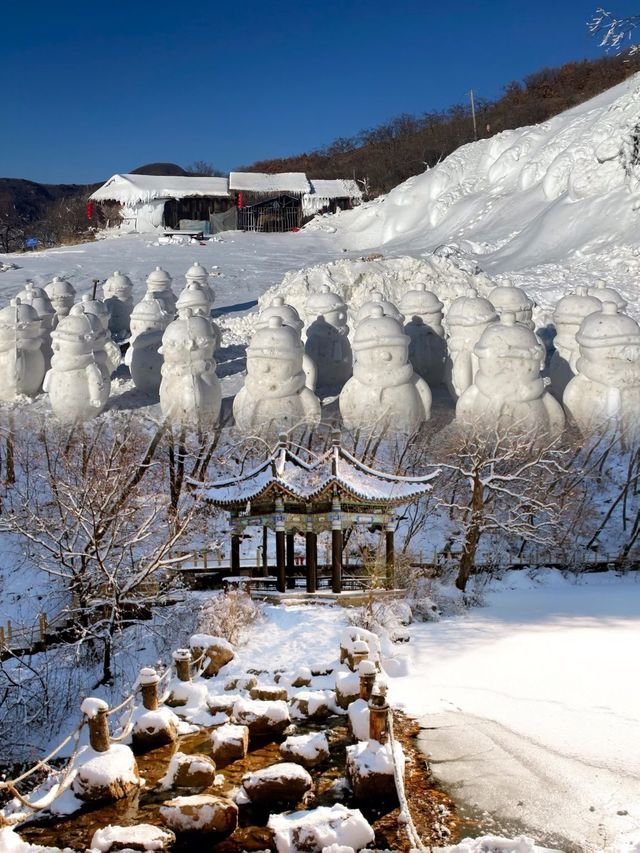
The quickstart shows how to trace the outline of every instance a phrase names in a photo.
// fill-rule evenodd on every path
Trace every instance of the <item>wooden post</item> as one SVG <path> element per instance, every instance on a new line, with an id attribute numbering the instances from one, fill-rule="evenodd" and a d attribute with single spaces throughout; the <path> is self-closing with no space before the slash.
<path id="1" fill-rule="evenodd" d="M 160 679 L 155 669 L 151 668 L 141 668 L 138 680 L 141 688 L 142 698 L 144 708 L 148 710 L 157 710 L 158 706 L 158 684 Z"/>
<path id="2" fill-rule="evenodd" d="M 87 716 L 89 729 L 89 740 L 91 748 L 96 752 L 104 753 L 108 751 L 110 747 L 110 736 L 108 722 L 108 707 L 107 703 L 100 699 L 91 698 L 84 700 L 81 706 L 81 711 Z"/>
<path id="3" fill-rule="evenodd" d="M 231 536 L 231 571 L 232 575 L 239 575 L 240 571 L 240 535 L 234 531 Z"/>
<path id="4" fill-rule="evenodd" d="M 286 588 L 286 569 L 285 546 L 285 527 L 284 504 L 282 498 L 277 498 L 275 502 L 275 519 L 276 541 L 276 566 L 277 580 L 276 587 L 278 592 L 284 593 Z"/>
<path id="5" fill-rule="evenodd" d="M 13 637 L 12 624 L 11 620 L 7 620 L 7 644 L 11 644 Z"/>
<path id="6" fill-rule="evenodd" d="M 395 565 L 394 542 L 394 531 L 392 526 L 393 522 L 388 520 L 386 527 L 385 547 L 386 555 L 385 563 L 386 569 L 386 582 L 385 584 L 387 589 L 393 589 L 394 585 L 394 569 Z"/>
<path id="7" fill-rule="evenodd" d="M 191 667 L 191 653 L 189 649 L 177 649 L 172 655 L 176 669 L 176 674 L 179 680 L 183 682 L 189 682 L 191 679 L 190 665 Z"/>
<path id="8" fill-rule="evenodd" d="M 342 591 L 342 560 L 343 538 L 341 522 L 341 505 L 337 496 L 332 499 L 331 523 L 332 527 L 332 547 L 331 551 L 332 579 L 332 592 L 337 594 Z"/>
<path id="9" fill-rule="evenodd" d="M 310 527 L 310 522 L 307 522 L 307 529 L 305 537 L 306 553 L 306 586 L 307 592 L 312 593 L 317 592 L 317 534 Z"/>
<path id="10" fill-rule="evenodd" d="M 286 564 L 287 586 L 288 589 L 295 589 L 295 552 L 294 533 L 286 533 Z"/>
<path id="11" fill-rule="evenodd" d="M 47 621 L 45 613 L 39 613 L 39 626 L 40 642 L 43 643 L 45 642 L 46 636 Z"/>
<path id="12" fill-rule="evenodd" d="M 362 660 L 358 666 L 359 678 L 360 698 L 365 701 L 369 702 L 376 677 L 376 670 L 375 665 L 372 661 L 366 660 Z"/>
<path id="13" fill-rule="evenodd" d="M 203 552 L 203 569 L 207 571 L 208 565 L 208 551 L 206 548 Z"/>
<path id="14" fill-rule="evenodd" d="M 263 571 L 263 576 L 267 577 L 268 573 L 268 529 L 266 525 L 263 525 L 262 536 L 262 549 Z"/>
<path id="15" fill-rule="evenodd" d="M 5 645 L 5 631 L 4 626 L 0 626 L 0 648 L 3 648 Z"/>
<path id="16" fill-rule="evenodd" d="M 385 683 L 378 683 L 372 690 L 369 702 L 369 738 L 383 744 L 386 742 L 388 731 L 388 719 L 389 707 L 386 701 L 386 697 L 387 689 Z"/>

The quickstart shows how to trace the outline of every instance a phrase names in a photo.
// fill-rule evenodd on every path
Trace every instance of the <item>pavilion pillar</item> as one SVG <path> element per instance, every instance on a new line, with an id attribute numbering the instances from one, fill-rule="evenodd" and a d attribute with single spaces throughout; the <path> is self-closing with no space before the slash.
<path id="1" fill-rule="evenodd" d="M 278 592 L 284 593 L 286 589 L 286 570 L 285 543 L 284 504 L 282 498 L 277 498 L 275 504 L 276 558 L 276 588 Z"/>
<path id="2" fill-rule="evenodd" d="M 314 594 L 317 590 L 317 535 L 313 528 L 313 522 L 311 517 L 307 517 L 306 522 L 305 542 L 306 548 L 306 591 Z"/>
<path id="3" fill-rule="evenodd" d="M 295 550 L 294 533 L 286 533 L 286 561 L 287 589 L 295 589 Z"/>
<path id="4" fill-rule="evenodd" d="M 268 574 L 268 529 L 266 525 L 263 525 L 262 532 L 262 558 L 263 564 L 262 569 L 262 573 L 265 578 Z"/>
<path id="5" fill-rule="evenodd" d="M 339 498 L 334 497 L 332 501 L 331 521 L 332 527 L 332 593 L 340 593 L 342 590 L 342 563 L 343 537 L 341 519 L 341 506 Z"/>
<path id="6" fill-rule="evenodd" d="M 386 589 L 393 589 L 395 584 L 395 564 L 394 535 L 393 520 L 387 520 L 385 531 L 385 541 Z"/>
<path id="7" fill-rule="evenodd" d="M 231 571 L 232 575 L 239 575 L 241 567 L 240 564 L 240 534 L 233 529 L 231 537 Z"/>

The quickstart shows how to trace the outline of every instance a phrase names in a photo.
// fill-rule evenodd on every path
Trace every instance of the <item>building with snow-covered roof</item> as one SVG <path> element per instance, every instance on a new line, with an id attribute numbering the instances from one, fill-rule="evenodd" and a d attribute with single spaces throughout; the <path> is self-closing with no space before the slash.
<path id="1" fill-rule="evenodd" d="M 115 206 L 112 224 L 118 225 L 121 229 L 142 232 L 153 232 L 159 229 L 209 231 L 223 230 L 219 221 L 230 211 L 234 214 L 235 208 L 227 177 L 195 177 L 130 174 L 116 174 L 90 196 L 91 201 Z M 235 228 L 235 215 L 234 222 L 230 227 Z"/>
<path id="2" fill-rule="evenodd" d="M 238 229 L 247 231 L 282 232 L 301 227 L 303 223 L 302 197 L 311 191 L 310 183 L 305 174 L 301 172 L 283 173 L 231 172 L 229 176 L 229 190 L 235 194 L 238 216 Z"/>
<path id="3" fill-rule="evenodd" d="M 311 191 L 302 196 L 303 215 L 307 218 L 323 212 L 329 212 L 334 213 L 340 210 L 350 209 L 362 203 L 362 192 L 354 179 L 310 179 Z"/>

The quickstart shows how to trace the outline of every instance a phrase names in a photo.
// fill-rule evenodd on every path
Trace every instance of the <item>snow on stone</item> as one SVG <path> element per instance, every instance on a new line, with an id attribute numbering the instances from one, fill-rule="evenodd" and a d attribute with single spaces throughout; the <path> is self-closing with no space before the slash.
<path id="1" fill-rule="evenodd" d="M 112 743 L 107 752 L 96 752 L 89 746 L 82 747 L 79 751 L 76 761 L 76 767 L 82 767 L 82 775 L 84 782 L 92 786 L 107 786 L 116 778 L 125 783 L 138 783 L 138 777 L 135 758 L 130 748 L 124 744 Z"/>
<path id="2" fill-rule="evenodd" d="M 271 701 L 265 700 L 255 700 L 240 698 L 234 703 L 232 716 L 235 723 L 247 723 L 252 722 L 262 717 L 266 718 L 275 723 L 279 723 L 289 719 L 289 712 L 286 701 L 278 700 Z"/>
<path id="3" fill-rule="evenodd" d="M 360 741 L 367 741 L 369 737 L 369 710 L 368 703 L 362 699 L 357 699 L 348 706 L 348 715 L 352 731 L 355 738 Z"/>
<path id="4" fill-rule="evenodd" d="M 490 835 L 474 839 L 464 839 L 458 844 L 444 848 L 438 848 L 447 853 L 541 853 L 545 852 L 554 853 L 546 848 L 536 846 L 533 840 L 525 836 L 520 836 L 510 839 Z"/>
<path id="5" fill-rule="evenodd" d="M 66 848 L 62 849 L 55 847 L 44 846 L 31 844 L 22 840 L 16 831 L 9 827 L 0 828 L 0 853 L 75 853 L 71 848 Z"/>
<path id="6" fill-rule="evenodd" d="M 305 690 L 296 692 L 292 698 L 292 702 L 296 704 L 292 711 L 292 717 L 299 719 L 306 717 L 312 717 L 320 710 L 329 706 L 331 696 L 330 691 L 318 690 Z M 306 704 L 308 713 L 304 714 L 299 710 L 300 703 Z"/>
<path id="7" fill-rule="evenodd" d="M 231 653 L 234 651 L 232 646 L 228 641 L 221 637 L 202 633 L 199 634 L 195 634 L 190 637 L 190 649 L 206 649 L 213 647 L 223 649 Z"/>
<path id="8" fill-rule="evenodd" d="M 299 811 L 288 814 L 272 815 L 267 825 L 274 832 L 274 839 L 278 853 L 320 853 L 325 848 L 335 844 L 357 851 L 365 847 L 374 840 L 374 831 L 358 809 L 347 809 L 342 803 L 330 807 L 322 807 L 309 811 Z"/>
<path id="9" fill-rule="evenodd" d="M 93 836 L 91 843 L 92 852 L 108 853 L 114 848 L 119 850 L 125 847 L 133 847 L 137 850 L 152 851 L 165 849 L 174 839 L 173 833 L 156 826 L 148 824 L 139 824 L 131 826 L 119 826 L 109 825 L 96 831 Z"/>
<path id="10" fill-rule="evenodd" d="M 291 735 L 281 744 L 281 748 L 285 748 L 294 754 L 311 762 L 315 761 L 319 755 L 328 751 L 329 747 L 327 738 L 325 732 L 319 732 L 302 735 Z"/>
<path id="11" fill-rule="evenodd" d="M 242 743 L 245 737 L 246 729 L 245 725 L 238 725 L 230 723 L 226 723 L 213 731 L 211 735 L 211 742 L 214 747 L 230 742 L 235 743 Z"/>
<path id="12" fill-rule="evenodd" d="M 174 787 L 177 774 L 183 764 L 188 764 L 192 774 L 198 773 L 202 773 L 206 774 L 210 772 L 211 766 L 208 762 L 202 761 L 198 761 L 197 757 L 178 751 L 172 755 L 166 773 L 158 781 L 158 785 L 160 789 L 167 790 Z"/>
<path id="13" fill-rule="evenodd" d="M 405 759 L 403 751 L 399 744 L 395 743 L 395 751 L 393 750 L 390 741 L 384 744 L 371 740 L 367 740 L 351 746 L 347 747 L 347 760 L 351 762 L 357 767 L 359 775 L 363 777 L 371 774 L 382 775 L 394 775 L 394 757 L 400 776 L 404 771 Z"/>

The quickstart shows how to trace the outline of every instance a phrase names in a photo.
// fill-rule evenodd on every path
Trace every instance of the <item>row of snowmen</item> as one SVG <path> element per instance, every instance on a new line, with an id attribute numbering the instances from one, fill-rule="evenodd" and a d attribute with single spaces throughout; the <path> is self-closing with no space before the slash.
<path id="1" fill-rule="evenodd" d="M 456 418 L 475 427 L 504 428 L 516 423 L 527 429 L 557 435 L 564 427 L 566 410 L 584 433 L 612 423 L 633 440 L 640 438 L 640 326 L 623 312 L 626 304 L 618 292 L 607 287 L 579 288 L 559 301 L 553 316 L 557 332 L 548 388 L 541 376 L 546 350 L 533 331 L 532 304 L 524 291 L 507 283 L 492 290 L 487 300 L 472 290 L 452 302 L 443 326 L 443 303 L 422 283 L 402 295 L 398 308 L 375 291 L 356 314 L 353 340 L 349 340 L 348 309 L 342 298 L 325 286 L 310 294 L 304 309 L 309 324 L 303 344 L 304 323 L 295 309 L 278 296 L 261 314 L 247 352 L 247 375 L 233 407 L 236 424 L 245 431 L 285 429 L 300 422 L 315 424 L 320 421 L 320 397 L 339 394 L 340 415 L 348 428 L 388 428 L 411 432 L 431 416 L 431 388 L 445 382 L 457 403 Z M 186 287 L 176 299 L 169 274 L 158 266 L 147 276 L 145 297 L 133 306 L 131 279 L 117 271 L 104 283 L 104 301 L 85 295 L 79 303 L 71 283 L 56 277 L 44 290 L 29 284 L 0 314 L 0 399 L 11 400 L 20 394 L 35 395 L 44 386 L 55 414 L 63 421 L 80 422 L 104 410 L 110 391 L 110 377 L 121 362 L 119 342 L 131 342 L 124 358 L 137 389 L 160 395 L 162 414 L 179 423 L 213 424 L 219 417 L 222 396 L 213 353 L 220 344 L 220 332 L 210 318 L 214 295 L 207 270 L 196 262 L 186 271 Z"/>
<path id="2" fill-rule="evenodd" d="M 617 291 L 603 285 L 588 289 L 580 287 L 559 301 L 553 315 L 557 333 L 548 386 L 542 376 L 547 351 L 534 331 L 531 301 L 523 290 L 508 283 L 494 288 L 486 299 L 473 290 L 452 302 L 446 317 L 447 335 L 443 325 L 443 304 L 424 284 L 404 293 L 397 307 L 375 292 L 356 314 L 354 338 L 350 344 L 346 303 L 326 286 L 309 296 L 304 312 L 312 321 L 306 331 L 306 345 L 301 338 L 303 324 L 294 308 L 278 297 L 259 317 L 257 330 L 247 350 L 247 381 L 234 400 L 234 417 L 241 430 L 256 430 L 268 423 L 281 429 L 303 421 L 315 424 L 320 420 L 320 403 L 315 393 L 339 393 L 339 410 L 345 427 L 412 432 L 431 416 L 431 387 L 445 382 L 456 402 L 456 419 L 475 430 L 503 431 L 515 427 L 530 434 L 556 436 L 564 429 L 567 413 L 584 434 L 612 426 L 632 442 L 640 440 L 640 326 L 623 312 L 627 304 Z"/>
<path id="3" fill-rule="evenodd" d="M 133 284 L 127 276 L 117 271 L 103 283 L 104 300 L 86 294 L 77 303 L 75 288 L 63 278 L 56 277 L 43 289 L 29 283 L 0 313 L 0 401 L 13 401 L 20 395 L 36 396 L 42 389 L 48 394 L 53 412 L 62 422 L 82 422 L 102 412 L 110 395 L 111 377 L 122 361 L 120 343 L 130 342 L 124 358 L 136 387 L 143 391 L 160 395 L 162 412 L 178 421 L 218 420 L 221 402 L 221 392 L 213 354 L 220 343 L 220 332 L 210 318 L 214 295 L 206 268 L 195 262 L 186 273 L 186 286 L 177 299 L 171 288 L 172 278 L 159 266 L 148 275 L 144 298 L 134 306 L 132 296 Z"/>

